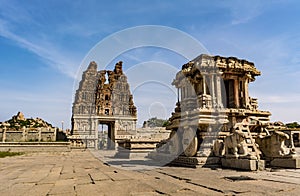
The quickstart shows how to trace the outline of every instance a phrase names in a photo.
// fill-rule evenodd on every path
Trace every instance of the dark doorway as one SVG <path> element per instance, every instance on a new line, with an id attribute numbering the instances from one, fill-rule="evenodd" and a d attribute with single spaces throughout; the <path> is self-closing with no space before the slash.
<path id="1" fill-rule="evenodd" d="M 98 139 L 99 145 L 98 143 L 99 149 L 110 150 L 114 150 L 115 148 L 115 139 L 114 126 L 114 122 L 99 122 L 98 129 Z"/>
<path id="2" fill-rule="evenodd" d="M 222 96 L 222 101 L 225 108 L 233 108 L 235 107 L 234 92 L 234 80 L 224 80 L 224 81 L 226 96 Z"/>

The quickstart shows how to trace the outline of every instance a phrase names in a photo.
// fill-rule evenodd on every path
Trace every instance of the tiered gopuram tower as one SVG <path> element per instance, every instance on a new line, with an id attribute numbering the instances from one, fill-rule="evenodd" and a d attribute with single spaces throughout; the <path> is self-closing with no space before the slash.
<path id="1" fill-rule="evenodd" d="M 122 70 L 122 62 L 116 63 L 114 71 L 106 70 L 97 71 L 97 65 L 95 62 L 91 62 L 86 70 L 83 74 L 77 92 L 76 90 L 75 100 L 73 104 L 72 119 L 72 134 L 69 138 L 73 143 L 75 145 L 79 145 L 84 143 L 85 146 L 97 149 L 99 144 L 98 125 L 103 124 L 108 126 L 108 139 L 107 149 L 114 149 L 117 138 L 117 135 L 124 134 L 135 134 L 136 130 L 137 111 L 133 101 L 133 97 L 131 93 L 127 79 Z"/>

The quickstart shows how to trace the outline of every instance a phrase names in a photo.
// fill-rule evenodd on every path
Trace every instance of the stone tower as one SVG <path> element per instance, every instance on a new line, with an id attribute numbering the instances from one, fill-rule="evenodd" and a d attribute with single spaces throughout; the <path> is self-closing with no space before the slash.
<path id="1" fill-rule="evenodd" d="M 135 134 L 136 130 L 136 124 L 137 116 L 136 107 L 134 106 L 133 97 L 131 93 L 127 79 L 122 69 L 122 62 L 120 61 L 115 66 L 114 70 L 103 70 L 97 71 L 97 65 L 95 62 L 91 62 L 82 76 L 82 80 L 80 81 L 78 90 L 76 91 L 75 100 L 73 104 L 72 119 L 72 132 L 69 138 L 74 145 L 86 145 L 87 147 L 98 148 L 99 141 L 98 134 L 98 125 L 103 124 L 108 126 L 108 141 L 107 148 L 111 149 L 115 148 L 116 136 L 122 134 Z"/>

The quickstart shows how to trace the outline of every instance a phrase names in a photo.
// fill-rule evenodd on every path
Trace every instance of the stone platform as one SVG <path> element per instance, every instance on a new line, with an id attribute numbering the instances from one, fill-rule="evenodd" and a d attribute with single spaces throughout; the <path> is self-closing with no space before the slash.
<path id="1" fill-rule="evenodd" d="M 70 143 L 68 142 L 0 142 L 0 151 L 4 151 L 23 152 L 59 152 L 70 151 Z"/>
<path id="2" fill-rule="evenodd" d="M 178 157 L 172 161 L 169 165 L 181 166 L 197 168 L 200 167 L 219 167 L 220 165 L 220 158 L 218 157 L 190 157 L 180 156 Z"/>
<path id="3" fill-rule="evenodd" d="M 115 156 L 117 158 L 133 158 L 137 156 L 140 157 L 142 156 L 145 157 L 147 156 L 149 152 L 153 151 L 156 147 L 156 145 L 161 141 L 157 139 L 148 139 L 142 138 L 144 139 L 126 139 L 117 141 L 118 143 L 118 150 Z"/>
<path id="4" fill-rule="evenodd" d="M 189 167 L 193 168 L 204 167 L 219 167 L 221 163 L 219 157 L 194 157 L 178 156 L 178 157 L 170 155 L 171 154 L 153 152 L 148 154 L 147 158 L 149 158 L 165 164 L 165 165 L 174 166 Z"/>
<path id="5" fill-rule="evenodd" d="M 149 151 L 149 149 L 131 149 L 133 150 L 128 149 L 120 148 L 122 149 L 118 149 L 118 150 L 114 157 L 117 158 L 121 158 L 128 159 L 138 157 L 146 157 L 148 155 Z"/>
<path id="6" fill-rule="evenodd" d="M 240 170 L 253 171 L 257 171 L 257 170 L 261 171 L 265 169 L 265 161 L 263 160 L 255 160 L 243 159 L 225 158 L 221 158 L 221 161 L 222 167 L 227 168 L 235 169 Z"/>
<path id="7" fill-rule="evenodd" d="M 270 162 L 270 166 L 273 167 L 288 168 L 299 169 L 300 167 L 300 158 L 276 158 L 271 161 Z"/>
<path id="8" fill-rule="evenodd" d="M 75 195 L 79 196 L 84 195 L 118 195 L 122 196 L 133 195 L 196 195 L 273 195 L 298 195 L 300 191 L 300 170 L 291 169 L 269 170 L 258 172 L 249 172 L 245 171 L 241 172 L 230 170 L 202 168 L 161 167 L 150 170 L 145 170 L 129 171 L 128 167 L 118 168 L 114 167 L 99 160 L 88 151 L 73 150 L 69 152 L 53 152 L 33 153 L 12 157 L 0 158 L 0 189 L 1 195 L 42 195 Z"/>

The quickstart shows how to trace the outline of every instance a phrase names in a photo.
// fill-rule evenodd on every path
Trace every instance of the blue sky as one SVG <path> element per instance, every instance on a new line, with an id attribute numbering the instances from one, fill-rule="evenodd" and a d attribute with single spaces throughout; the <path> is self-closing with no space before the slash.
<path id="1" fill-rule="evenodd" d="M 296 1 L 202 1 L 95 1 L 24 1 L 0 0 L 0 92 L 0 122 L 8 119 L 19 111 L 24 112 L 26 117 L 40 117 L 57 126 L 61 126 L 61 121 L 65 121 L 65 127 L 70 127 L 70 122 L 74 80 L 82 61 L 91 48 L 109 35 L 124 29 L 141 25 L 159 25 L 168 26 L 187 33 L 197 39 L 212 54 L 226 56 L 234 56 L 252 61 L 263 74 L 250 87 L 250 96 L 258 98 L 260 109 L 272 111 L 272 121 L 280 120 L 284 122 L 299 121 L 300 95 L 299 81 L 300 67 L 300 3 Z M 163 86 L 158 87 L 153 84 L 145 84 L 145 88 L 137 89 L 134 93 L 134 98 L 139 111 L 140 122 L 153 115 L 169 116 L 176 98 L 164 103 L 165 98 L 173 94 L 172 90 L 163 90 Z M 118 57 L 107 67 L 110 67 L 119 60 L 123 60 L 125 70 L 137 64 L 150 61 L 163 62 L 173 66 L 171 74 L 180 68 L 187 60 L 180 56 L 159 48 L 144 48 L 130 51 Z M 146 90 L 161 88 L 161 92 L 170 92 L 154 96 L 150 100 L 142 97 Z"/>

